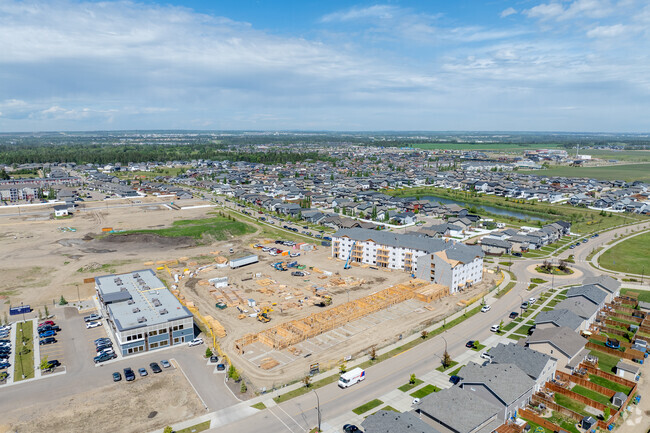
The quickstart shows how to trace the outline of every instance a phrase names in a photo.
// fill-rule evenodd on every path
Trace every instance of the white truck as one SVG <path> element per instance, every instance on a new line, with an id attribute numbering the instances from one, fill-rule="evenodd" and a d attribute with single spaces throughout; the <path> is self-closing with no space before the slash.
<path id="1" fill-rule="evenodd" d="M 356 368 L 352 370 L 342 374 L 339 379 L 338 386 L 342 388 L 346 388 L 355 384 L 365 379 L 365 371 L 360 368 Z"/>

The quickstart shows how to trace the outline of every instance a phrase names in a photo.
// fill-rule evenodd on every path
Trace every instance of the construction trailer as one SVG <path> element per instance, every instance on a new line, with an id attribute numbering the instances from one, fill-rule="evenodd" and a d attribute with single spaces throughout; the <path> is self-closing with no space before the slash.
<path id="1" fill-rule="evenodd" d="M 257 255 L 251 255 L 243 257 L 236 259 L 230 260 L 229 264 L 232 270 L 233 269 L 234 269 L 251 264 L 257 263 L 259 260 Z"/>

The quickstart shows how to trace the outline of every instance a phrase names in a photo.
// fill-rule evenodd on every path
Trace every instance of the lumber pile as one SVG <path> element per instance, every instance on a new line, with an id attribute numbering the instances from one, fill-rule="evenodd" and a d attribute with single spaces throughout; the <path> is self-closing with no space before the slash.
<path id="1" fill-rule="evenodd" d="M 262 363 L 260 365 L 261 368 L 265 370 L 269 370 L 279 365 L 279 362 L 272 358 L 268 357 L 262 359 Z"/>
<path id="2" fill-rule="evenodd" d="M 208 325 L 212 330 L 215 336 L 222 338 L 226 336 L 226 331 L 225 329 L 220 322 L 213 317 L 208 315 L 207 316 L 203 316 Z"/>

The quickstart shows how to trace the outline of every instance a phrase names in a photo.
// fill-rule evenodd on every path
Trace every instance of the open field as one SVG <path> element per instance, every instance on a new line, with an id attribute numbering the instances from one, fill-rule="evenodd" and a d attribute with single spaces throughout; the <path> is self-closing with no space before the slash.
<path id="1" fill-rule="evenodd" d="M 443 150 L 486 150 L 509 151 L 516 151 L 540 149 L 547 149 L 564 148 L 562 144 L 555 143 L 541 144 L 506 143 L 417 143 L 410 146 L 416 148 L 430 150 L 434 150 L 438 149 Z"/>
<path id="2" fill-rule="evenodd" d="M 179 369 L 159 375 L 150 375 L 145 378 L 139 378 L 129 384 L 123 381 L 104 385 L 99 384 L 91 391 L 61 399 L 52 399 L 50 403 L 27 406 L 3 413 L 0 423 L 0 431 L 68 433 L 75 432 L 129 432 L 138 433 L 162 428 L 167 425 L 194 417 L 204 412 L 202 404 Z"/>
<path id="3" fill-rule="evenodd" d="M 196 239 L 204 239 L 209 237 L 213 240 L 225 240 L 233 236 L 239 236 L 255 232 L 255 229 L 244 223 L 220 216 L 216 216 L 211 218 L 187 220 L 178 220 L 173 222 L 171 227 L 158 229 L 142 229 L 125 231 L 111 236 L 121 236 L 135 233 L 144 234 L 152 234 L 167 237 L 188 237 Z"/>
<path id="4" fill-rule="evenodd" d="M 595 167 L 574 167 L 564 166 L 541 170 L 537 170 L 519 171 L 522 173 L 553 177 L 556 176 L 563 177 L 586 178 L 593 178 L 601 180 L 615 180 L 634 181 L 638 180 L 646 182 L 650 180 L 650 163 L 642 163 L 638 164 L 631 164 L 607 166 Z"/>
<path id="5" fill-rule="evenodd" d="M 595 158 L 606 160 L 611 160 L 635 162 L 650 162 L 650 151 L 646 150 L 627 150 L 619 151 L 599 149 L 586 149 L 580 153 L 591 155 Z"/>
<path id="6" fill-rule="evenodd" d="M 642 302 L 650 302 L 650 291 L 644 290 L 638 290 L 627 288 L 622 288 L 621 290 L 621 294 L 624 295 L 630 292 L 636 293 L 640 296 L 638 296 L 638 300 Z"/>
<path id="7" fill-rule="evenodd" d="M 645 233 L 630 238 L 621 242 L 604 252 L 598 259 L 599 264 L 605 268 L 620 272 L 640 274 L 646 269 L 650 272 L 650 233 Z"/>
<path id="8" fill-rule="evenodd" d="M 157 168 L 151 171 L 125 171 L 113 172 L 112 174 L 117 177 L 121 179 L 128 179 L 132 180 L 137 179 L 150 180 L 160 176 L 165 176 L 174 177 L 181 173 L 185 171 L 185 169 L 180 167 L 166 167 L 164 168 Z"/>

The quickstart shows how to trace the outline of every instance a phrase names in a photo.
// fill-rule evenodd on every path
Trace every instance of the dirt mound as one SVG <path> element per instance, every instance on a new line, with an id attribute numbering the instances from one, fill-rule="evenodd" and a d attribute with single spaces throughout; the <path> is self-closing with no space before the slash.
<path id="1" fill-rule="evenodd" d="M 154 234 L 138 233 L 132 233 L 128 234 L 113 234 L 94 241 L 101 245 L 109 245 L 135 243 L 149 247 L 158 247 L 165 248 L 174 247 L 181 248 L 192 247 L 196 245 L 196 241 L 192 238 L 188 237 L 167 237 Z"/>

